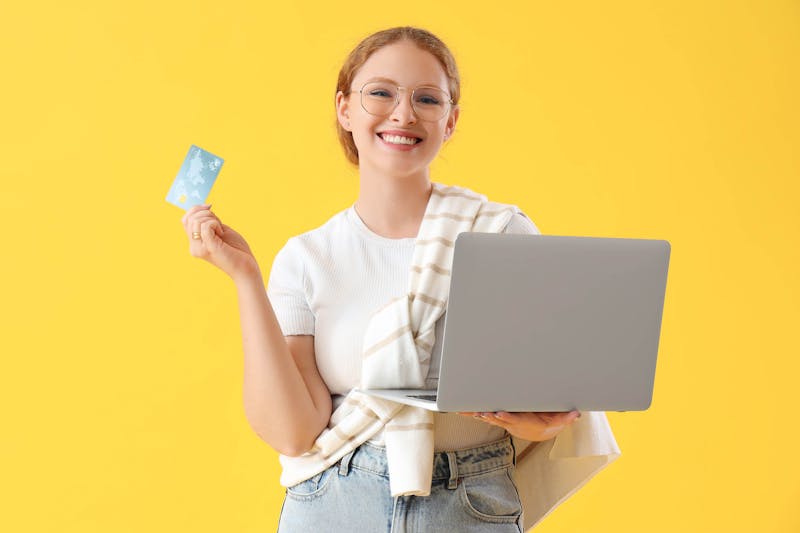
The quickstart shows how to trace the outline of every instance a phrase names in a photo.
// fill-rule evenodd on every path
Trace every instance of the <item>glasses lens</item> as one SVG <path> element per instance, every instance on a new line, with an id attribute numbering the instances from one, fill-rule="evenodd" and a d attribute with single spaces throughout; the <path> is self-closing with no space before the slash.
<path id="1" fill-rule="evenodd" d="M 414 90 L 412 103 L 415 112 L 420 119 L 426 121 L 437 121 L 446 115 L 450 106 L 448 93 L 436 87 L 419 87 Z M 368 83 L 361 89 L 361 100 L 363 108 L 369 113 L 380 116 L 385 116 L 392 113 L 396 105 L 398 88 L 386 82 L 377 81 Z"/>
<path id="2" fill-rule="evenodd" d="M 361 92 L 361 97 L 362 105 L 367 112 L 376 115 L 387 115 L 391 113 L 395 105 L 397 88 L 382 82 L 370 82 L 364 86 Z"/>
<path id="3" fill-rule="evenodd" d="M 449 108 L 449 97 L 447 93 L 440 89 L 435 87 L 420 87 L 414 90 L 413 97 L 413 106 L 420 119 L 427 121 L 436 121 L 442 118 L 447 112 Z"/>

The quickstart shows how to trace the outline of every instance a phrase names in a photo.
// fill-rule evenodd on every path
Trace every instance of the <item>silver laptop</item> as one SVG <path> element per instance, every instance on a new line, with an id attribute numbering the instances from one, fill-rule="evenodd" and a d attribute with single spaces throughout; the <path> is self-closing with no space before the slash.
<path id="1" fill-rule="evenodd" d="M 543 412 L 570 411 L 643 411 L 651 405 L 671 244 L 663 240 L 503 234 L 469 232 L 460 234 L 455 243 L 448 307 L 436 339 L 427 389 L 360 390 L 361 392 L 441 412 L 506 411 Z"/>

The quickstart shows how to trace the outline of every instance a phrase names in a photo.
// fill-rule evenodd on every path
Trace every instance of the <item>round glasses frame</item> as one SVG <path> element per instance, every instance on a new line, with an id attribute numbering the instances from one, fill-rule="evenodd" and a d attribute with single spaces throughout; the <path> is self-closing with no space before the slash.
<path id="1" fill-rule="evenodd" d="M 435 122 L 442 119 L 449 111 L 454 103 L 447 92 L 435 86 L 423 85 L 413 89 L 411 93 L 411 102 L 412 108 L 417 116 L 422 120 L 428 122 Z M 416 91 L 422 89 L 434 89 L 440 92 L 446 97 L 444 100 L 447 104 L 443 113 L 438 117 L 434 119 L 423 119 L 415 104 L 414 97 Z M 381 114 L 372 112 L 368 110 L 364 102 L 364 88 L 368 85 L 376 82 L 371 81 L 364 84 L 358 91 L 353 91 L 360 94 L 360 99 L 361 107 L 368 113 L 374 116 L 387 116 L 394 112 L 400 102 L 400 90 L 407 91 L 408 87 L 394 86 L 397 90 L 395 97 L 395 102 L 390 111 Z"/>

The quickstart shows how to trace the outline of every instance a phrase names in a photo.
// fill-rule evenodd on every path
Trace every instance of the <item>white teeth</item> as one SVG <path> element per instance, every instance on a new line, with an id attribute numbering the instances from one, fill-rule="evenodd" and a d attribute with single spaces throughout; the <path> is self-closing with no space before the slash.
<path id="1" fill-rule="evenodd" d="M 381 134 L 381 136 L 386 142 L 394 144 L 403 144 L 412 145 L 417 143 L 418 141 L 417 139 L 394 135 L 385 134 Z"/>

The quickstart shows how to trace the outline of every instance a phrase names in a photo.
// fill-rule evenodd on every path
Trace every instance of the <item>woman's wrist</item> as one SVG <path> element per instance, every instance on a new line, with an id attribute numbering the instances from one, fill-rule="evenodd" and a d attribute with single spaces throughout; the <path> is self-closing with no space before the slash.
<path id="1" fill-rule="evenodd" d="M 236 286 L 240 289 L 249 288 L 256 285 L 262 288 L 264 285 L 263 278 L 257 263 L 253 261 L 236 269 L 230 276 Z"/>

